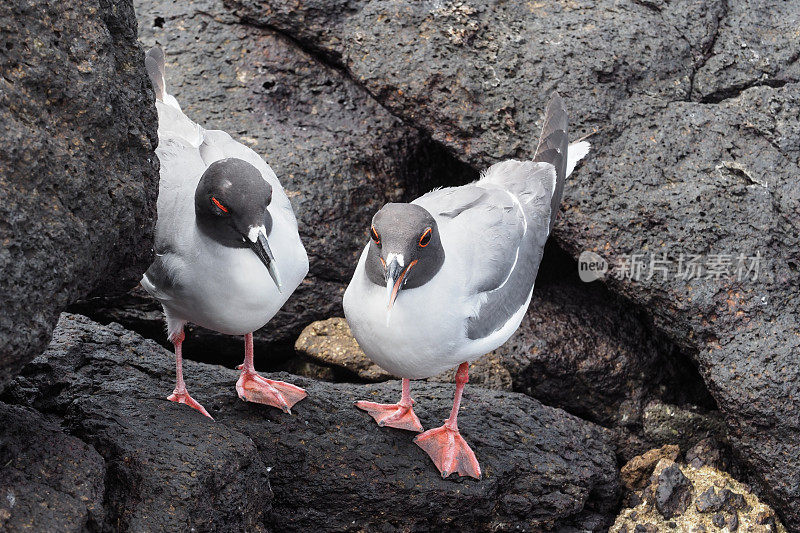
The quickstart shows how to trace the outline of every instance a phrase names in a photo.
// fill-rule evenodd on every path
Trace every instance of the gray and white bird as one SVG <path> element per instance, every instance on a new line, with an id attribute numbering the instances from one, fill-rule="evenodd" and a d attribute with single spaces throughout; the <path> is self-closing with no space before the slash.
<path id="1" fill-rule="evenodd" d="M 274 172 L 257 153 L 218 130 L 206 130 L 185 115 L 174 97 L 167 93 L 164 76 L 164 54 L 160 48 L 153 48 L 146 53 L 146 67 L 156 93 L 159 144 L 156 151 L 161 165 L 155 240 L 155 260 L 143 276 L 140 284 L 163 305 L 169 338 L 175 347 L 177 372 L 175 389 L 169 400 L 189 405 L 207 416 L 208 412 L 188 394 L 183 378 L 181 345 L 185 337 L 183 327 L 188 322 L 229 335 L 245 335 L 245 357 L 236 389 L 241 399 L 279 407 L 286 412 L 307 394 L 303 389 L 287 383 L 263 378 L 254 369 L 252 332 L 264 326 L 278 311 L 307 274 L 309 264 L 290 202 Z"/>
<path id="2" fill-rule="evenodd" d="M 396 405 L 359 401 L 355 406 L 368 412 L 380 425 L 416 431 L 423 429 L 412 407 L 410 380 L 431 377 L 457 365 L 455 398 L 451 414 L 441 427 L 419 434 L 414 441 L 429 454 L 444 478 L 454 472 L 480 479 L 481 469 L 473 451 L 458 432 L 457 417 L 463 390 L 468 378 L 468 362 L 501 346 L 518 327 L 528 307 L 544 247 L 559 210 L 565 179 L 590 149 L 586 141 L 568 145 L 566 109 L 562 100 L 556 93 L 547 105 L 541 139 L 532 161 L 509 160 L 493 165 L 473 184 L 433 191 L 409 203 L 388 203 L 373 217 L 370 229 L 371 240 L 364 249 L 344 297 L 344 311 L 353 334 L 366 355 L 385 370 L 402 378 L 402 397 Z"/>

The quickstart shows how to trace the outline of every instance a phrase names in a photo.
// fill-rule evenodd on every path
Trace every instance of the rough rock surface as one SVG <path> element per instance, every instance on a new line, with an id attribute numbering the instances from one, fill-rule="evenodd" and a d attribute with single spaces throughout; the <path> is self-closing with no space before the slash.
<path id="1" fill-rule="evenodd" d="M 393 379 L 393 376 L 368 359 L 355 340 L 345 319 L 337 316 L 323 321 L 314 322 L 305 328 L 295 343 L 295 347 L 298 353 L 321 364 L 343 369 L 366 381 L 376 382 Z M 497 390 L 511 390 L 512 382 L 511 376 L 502 358 L 495 354 L 488 354 L 470 363 L 469 384 Z M 450 383 L 455 383 L 455 370 L 450 370 L 427 379 L 427 381 Z"/>
<path id="2" fill-rule="evenodd" d="M 32 408 L 0 404 L 0 425 L 3 429 L 0 443 L 0 531 L 80 531 L 95 530 L 103 521 L 103 501 L 106 470 L 104 460 L 96 450 L 79 439 L 64 432 L 55 420 L 50 420 Z"/>
<path id="3" fill-rule="evenodd" d="M 758 487 L 792 527 L 800 530 L 800 423 L 800 367 L 791 363 L 800 348 L 800 221 L 800 123 L 796 111 L 800 95 L 800 41 L 796 37 L 796 7 L 790 2 L 755 0 L 732 3 L 719 0 L 660 2 L 591 2 L 508 3 L 317 0 L 295 2 L 227 0 L 244 19 L 290 34 L 307 48 L 338 63 L 395 115 L 424 130 L 476 170 L 505 157 L 530 155 L 546 93 L 556 87 L 568 100 L 575 132 L 599 132 L 593 138 L 595 150 L 565 189 L 565 211 L 554 237 L 574 257 L 588 249 L 603 255 L 618 276 L 607 278 L 608 287 L 648 312 L 657 328 L 693 355 L 708 387 L 725 416 L 732 447 Z M 687 262 L 698 254 L 702 275 L 677 276 L 681 254 Z M 757 280 L 745 270 L 757 253 L 761 258 Z M 640 277 L 621 267 L 635 265 L 634 253 L 645 266 Z M 668 259 L 668 271 L 650 269 L 650 260 Z M 741 253 L 745 271 L 737 273 Z"/>
<path id="4" fill-rule="evenodd" d="M 636 505 L 623 510 L 609 531 L 616 533 L 676 531 L 695 533 L 725 530 L 761 533 L 782 532 L 786 530 L 772 509 L 757 498 L 747 486 L 735 480 L 728 474 L 707 466 L 695 468 L 664 458 L 656 465 L 648 486 L 637 493 Z"/>
<path id="5" fill-rule="evenodd" d="M 666 445 L 659 448 L 650 450 L 643 454 L 635 457 L 626 463 L 621 470 L 621 480 L 624 486 L 630 490 L 639 490 L 645 487 L 657 463 L 662 459 L 667 458 L 673 461 L 677 460 L 680 453 L 680 448 L 676 445 Z"/>
<path id="6" fill-rule="evenodd" d="M 643 414 L 643 435 L 646 440 L 656 445 L 663 445 L 671 443 L 679 445 L 681 450 L 687 450 L 706 438 L 725 439 L 725 425 L 718 412 L 703 413 L 681 408 L 677 406 L 654 401 L 647 404 Z"/>
<path id="7" fill-rule="evenodd" d="M 130 0 L 84 0 L 69 3 L 40 0 L 7 0 L 0 4 L 0 122 L 3 126 L 0 158 L 0 289 L 3 299 L 0 327 L 0 387 L 28 361 L 44 349 L 60 313 L 68 304 L 89 294 L 130 289 L 150 260 L 158 167 L 152 156 L 156 141 L 156 119 L 151 88 L 142 69 L 143 55 L 136 41 L 136 21 Z"/>
<path id="8" fill-rule="evenodd" d="M 189 117 L 209 129 L 222 129 L 257 152 L 271 165 L 290 197 L 311 264 L 309 275 L 274 319 L 254 336 L 259 349 L 289 348 L 302 329 L 314 320 L 341 314 L 341 298 L 365 243 L 372 215 L 387 202 L 405 200 L 450 180 L 475 178 L 472 170 L 456 162 L 417 130 L 406 126 L 339 71 L 323 64 L 277 33 L 240 23 L 216 0 L 184 0 L 168 3 L 152 0 L 135 0 L 141 41 L 146 48 L 158 43 L 165 47 L 168 90 L 175 95 Z M 116 320 L 141 332 L 164 330 L 157 313 L 143 314 L 141 309 L 158 309 L 146 295 L 134 293 L 121 302 L 92 302 L 78 309 L 104 322 Z M 189 328 L 186 354 L 192 358 L 193 346 L 214 347 L 218 362 L 241 359 L 241 343 L 199 328 Z"/>
<path id="9" fill-rule="evenodd" d="M 657 476 L 657 478 L 653 501 L 658 512 L 667 519 L 670 519 L 685 512 L 689 505 L 692 498 L 693 484 L 683 473 L 676 463 L 674 463 L 663 469 Z"/>
<path id="10" fill-rule="evenodd" d="M 725 449 L 725 446 L 712 437 L 701 440 L 686 451 L 685 456 L 686 463 L 695 468 L 699 468 L 703 466 L 709 466 L 716 469 L 726 471 L 730 469 L 729 451 Z"/>
<path id="11" fill-rule="evenodd" d="M 718 420 L 714 415 L 716 407 L 691 361 L 661 334 L 654 331 L 645 314 L 597 283 L 583 284 L 577 277 L 577 265 L 552 245 L 547 250 L 530 306 L 521 326 L 505 344 L 494 352 L 512 375 L 513 390 L 526 393 L 547 403 L 614 430 L 617 454 L 626 461 L 656 446 L 675 442 L 687 447 L 708 434 L 706 420 Z M 686 415 L 681 417 L 660 416 L 663 410 Z M 678 405 L 694 406 L 695 412 L 682 409 Z"/>
<path id="12" fill-rule="evenodd" d="M 290 380 L 308 389 L 309 395 L 288 416 L 275 409 L 239 401 L 233 389 L 237 374 L 235 370 L 186 361 L 185 374 L 192 396 L 204 403 L 217 421 L 208 420 L 194 410 L 162 399 L 172 388 L 174 359 L 167 350 L 117 325 L 101 326 L 84 317 L 64 314 L 48 351 L 32 362 L 8 388 L 1 400 L 60 418 L 70 433 L 95 448 L 103 456 L 114 490 L 106 495 L 105 524 L 173 530 L 198 529 L 278 529 L 285 531 L 324 530 L 395 528 L 412 530 L 555 529 L 571 527 L 595 531 L 607 529 L 616 511 L 619 487 L 614 454 L 604 430 L 523 395 L 468 386 L 458 424 L 481 461 L 485 479 L 441 479 L 426 454 L 412 443 L 410 432 L 378 428 L 368 416 L 352 407 L 353 400 L 367 398 L 388 400 L 397 394 L 390 384 L 362 385 L 324 383 L 278 373 L 271 377 Z M 452 387 L 422 382 L 415 387 L 416 409 L 425 427 L 439 425 L 451 407 Z M 197 503 L 193 506 L 169 506 L 172 498 Z"/>

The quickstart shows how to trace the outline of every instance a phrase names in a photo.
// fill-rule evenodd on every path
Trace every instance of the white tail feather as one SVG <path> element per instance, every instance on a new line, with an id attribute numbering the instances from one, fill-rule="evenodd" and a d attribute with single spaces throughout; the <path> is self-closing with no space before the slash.
<path id="1" fill-rule="evenodd" d="M 568 145 L 568 156 L 566 170 L 566 176 L 569 176 L 573 171 L 578 162 L 588 154 L 590 147 L 590 143 L 586 141 L 581 141 Z"/>

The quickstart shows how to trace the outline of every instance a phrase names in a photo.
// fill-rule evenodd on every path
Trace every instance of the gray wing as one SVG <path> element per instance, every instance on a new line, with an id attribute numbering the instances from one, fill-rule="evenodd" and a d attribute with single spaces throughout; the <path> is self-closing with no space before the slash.
<path id="1" fill-rule="evenodd" d="M 553 227 L 559 211 L 569 164 L 568 151 L 569 142 L 568 137 L 568 117 L 563 99 L 555 92 L 546 107 L 541 137 L 533 161 L 548 163 L 554 166 L 556 173 L 556 183 L 554 193 L 551 199 L 551 210 L 550 231 Z M 573 169 L 576 161 L 572 161 Z"/>
<path id="2" fill-rule="evenodd" d="M 163 50 L 157 46 L 147 50 L 145 57 L 145 62 L 146 70 L 151 81 L 157 100 L 163 101 L 166 92 L 165 83 L 165 56 Z"/>
<path id="3" fill-rule="evenodd" d="M 536 276 L 548 235 L 551 210 L 550 203 L 555 184 L 555 167 L 546 163 L 507 161 L 491 167 L 479 181 L 471 185 L 432 192 L 414 201 L 432 213 L 451 238 L 450 245 L 461 249 L 459 256 L 464 257 L 466 274 L 465 289 L 467 298 L 474 298 L 476 302 L 474 312 L 467 319 L 467 336 L 471 339 L 483 338 L 502 327 L 521 308 L 527 304 Z"/>
<path id="4" fill-rule="evenodd" d="M 180 286 L 180 282 L 176 275 L 177 270 L 168 268 L 166 259 L 166 254 L 158 254 L 153 262 L 144 274 L 140 283 L 145 290 L 155 298 L 163 303 L 173 299 Z"/>
<path id="5" fill-rule="evenodd" d="M 156 103 L 159 113 L 159 144 L 156 151 L 160 164 L 159 193 L 157 203 L 157 218 L 154 241 L 155 259 L 142 278 L 141 285 L 154 297 L 162 302 L 173 299 L 181 284 L 178 274 L 181 270 L 179 266 L 190 242 L 187 232 L 191 230 L 194 213 L 194 192 L 200 178 L 207 167 L 200 156 L 198 145 L 203 133 L 203 129 L 190 121 L 180 110 L 160 101 Z"/>
<path id="6" fill-rule="evenodd" d="M 464 262 L 464 286 L 470 296 L 495 289 L 507 278 L 524 233 L 524 224 L 518 208 L 508 194 L 497 188 L 484 188 L 477 182 L 471 185 L 434 191 L 412 202 L 426 208 L 436 219 L 441 231 L 446 232 L 449 248 L 459 250 L 459 256 Z"/>

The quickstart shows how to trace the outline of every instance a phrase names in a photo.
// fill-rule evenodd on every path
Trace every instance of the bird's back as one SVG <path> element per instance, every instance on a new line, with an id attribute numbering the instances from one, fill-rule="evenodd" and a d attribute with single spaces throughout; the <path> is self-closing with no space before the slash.
<path id="1" fill-rule="evenodd" d="M 465 294 L 475 301 L 474 311 L 468 319 L 467 337 L 474 340 L 489 338 L 522 316 L 529 303 L 545 244 L 556 219 L 566 178 L 576 163 L 568 158 L 567 116 L 563 101 L 558 95 L 554 95 L 547 106 L 542 133 L 534 158 L 530 161 L 507 160 L 496 164 L 485 171 L 477 182 L 465 186 L 433 191 L 414 201 L 433 214 L 442 232 L 447 255 L 457 257 L 460 262 L 451 272 L 463 271 Z M 582 157 L 588 149 L 588 145 L 577 147 L 576 153 Z"/>

